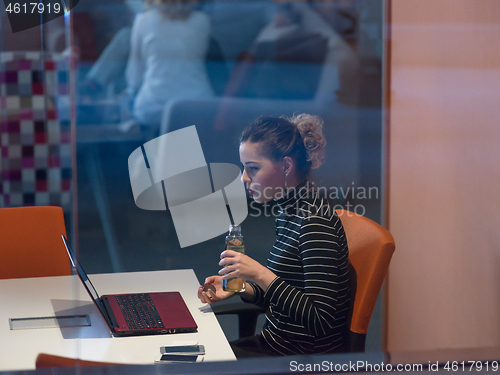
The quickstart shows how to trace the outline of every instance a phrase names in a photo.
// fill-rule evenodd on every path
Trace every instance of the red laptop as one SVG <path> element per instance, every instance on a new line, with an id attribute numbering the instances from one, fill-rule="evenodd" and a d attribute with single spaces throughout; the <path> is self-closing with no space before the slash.
<path id="1" fill-rule="evenodd" d="M 87 275 L 72 252 L 66 238 L 62 236 L 64 243 L 72 264 L 85 287 L 112 332 L 116 336 L 146 335 L 155 334 L 182 333 L 193 332 L 197 330 L 197 325 L 179 292 L 163 292 L 108 295 L 99 296 Z"/>

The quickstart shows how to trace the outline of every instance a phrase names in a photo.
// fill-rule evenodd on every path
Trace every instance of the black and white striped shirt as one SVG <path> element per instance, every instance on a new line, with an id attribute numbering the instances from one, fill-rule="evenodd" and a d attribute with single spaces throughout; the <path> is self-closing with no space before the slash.
<path id="1" fill-rule="evenodd" d="M 260 306 L 267 306 L 266 323 L 263 328 L 262 335 L 268 344 L 277 352 L 284 355 L 299 354 L 326 353 L 338 351 L 344 346 L 347 335 L 346 321 L 349 308 L 350 296 L 347 241 L 341 221 L 326 199 L 320 198 L 308 184 L 303 183 L 285 197 L 277 201 L 282 212 L 276 219 L 276 241 L 269 256 L 267 267 L 277 275 L 266 291 L 253 283 L 249 283 L 255 289 L 254 297 L 251 302 Z"/>

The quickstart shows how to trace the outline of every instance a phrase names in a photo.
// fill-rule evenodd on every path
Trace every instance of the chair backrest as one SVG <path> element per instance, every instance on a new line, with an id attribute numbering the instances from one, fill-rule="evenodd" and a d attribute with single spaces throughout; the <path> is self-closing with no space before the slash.
<path id="1" fill-rule="evenodd" d="M 36 207 L 0 208 L 0 279 L 35 277 L 71 275 L 71 268 L 69 259 L 61 237 L 66 234 L 63 212 L 60 207 L 52 206 L 40 206 Z"/>
<path id="2" fill-rule="evenodd" d="M 112 363 L 91 361 L 78 359 L 54 355 L 43 353 L 39 353 L 36 359 L 35 365 L 36 369 L 58 367 L 80 367 L 101 366 L 118 365 L 120 364 Z"/>
<path id="3" fill-rule="evenodd" d="M 388 230 L 375 222 L 365 217 L 346 210 L 340 209 L 336 211 L 342 222 L 346 234 L 349 250 L 349 255 L 351 270 L 351 286 L 354 298 L 351 302 L 350 331 L 355 334 L 366 336 L 370 320 L 393 253 L 395 249 L 394 239 Z M 355 351 L 364 350 L 364 336 L 362 346 Z"/>

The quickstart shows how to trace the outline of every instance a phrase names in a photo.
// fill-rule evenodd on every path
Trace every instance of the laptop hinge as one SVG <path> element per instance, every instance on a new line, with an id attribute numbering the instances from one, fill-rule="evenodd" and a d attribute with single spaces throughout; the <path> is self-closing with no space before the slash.
<path id="1" fill-rule="evenodd" d="M 104 306 L 110 321 L 111 327 L 114 328 L 118 328 L 119 326 L 112 311 L 111 306 L 107 298 L 105 297 L 101 297 L 100 299 L 102 302 Z"/>

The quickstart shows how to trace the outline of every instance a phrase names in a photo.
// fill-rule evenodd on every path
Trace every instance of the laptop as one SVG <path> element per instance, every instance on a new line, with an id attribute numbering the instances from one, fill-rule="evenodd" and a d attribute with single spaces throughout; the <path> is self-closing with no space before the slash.
<path id="1" fill-rule="evenodd" d="M 118 336 L 146 335 L 157 334 L 185 333 L 197 331 L 197 325 L 179 292 L 161 292 L 107 295 L 99 296 L 86 273 L 81 266 L 63 234 L 62 238 L 72 264 L 90 296 L 106 322 L 113 335 Z"/>

